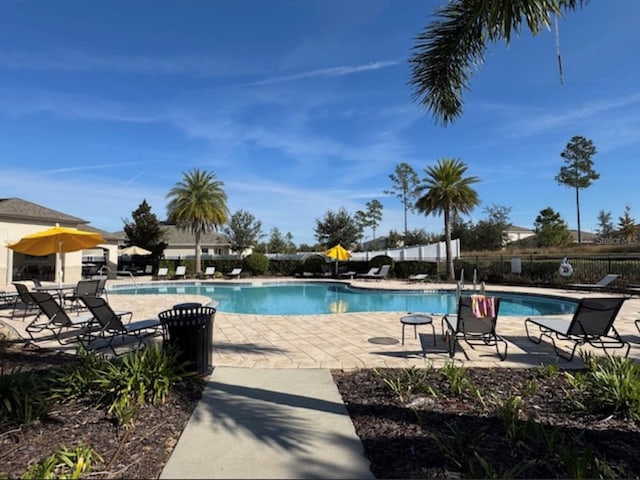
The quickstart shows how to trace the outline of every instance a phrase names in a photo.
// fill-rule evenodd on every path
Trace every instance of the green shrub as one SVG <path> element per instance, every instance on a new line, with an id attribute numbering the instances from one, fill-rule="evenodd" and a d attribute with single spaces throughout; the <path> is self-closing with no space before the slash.
<path id="1" fill-rule="evenodd" d="M 318 274 L 321 272 L 323 264 L 327 263 L 325 258 L 319 255 L 311 255 L 305 259 L 304 264 L 304 268 L 303 266 L 304 271 L 316 274 Z"/>
<path id="2" fill-rule="evenodd" d="M 49 409 L 50 403 L 47 397 L 47 381 L 45 376 L 38 372 L 23 372 L 19 370 L 13 370 L 9 373 L 0 372 L 0 423 L 21 424 L 32 422 L 45 416 Z"/>
<path id="3" fill-rule="evenodd" d="M 269 259 L 264 254 L 260 253 L 253 253 L 243 259 L 243 269 L 251 271 L 255 275 L 263 275 L 268 271 L 269 267 Z"/>
<path id="4" fill-rule="evenodd" d="M 622 357 L 606 357 L 590 357 L 586 362 L 587 370 L 574 375 L 567 373 L 567 377 L 573 389 L 566 393 L 573 407 L 579 409 L 599 414 L 612 415 L 637 421 L 640 420 L 640 366 Z"/>
<path id="5" fill-rule="evenodd" d="M 395 276 L 394 268 L 395 264 L 395 260 L 390 257 L 386 255 L 379 255 L 372 258 L 369 262 L 370 269 L 374 267 L 379 268 L 384 265 L 390 265 L 390 273 L 393 272 Z"/>
<path id="6" fill-rule="evenodd" d="M 63 445 L 54 453 L 41 462 L 33 465 L 21 478 L 26 480 L 37 479 L 80 479 L 92 470 L 94 461 L 103 462 L 103 458 L 91 448 L 81 443 L 70 450 Z"/>
<path id="7" fill-rule="evenodd" d="M 108 405 L 108 412 L 114 415 L 121 424 L 129 423 L 135 415 L 136 406 L 149 402 L 154 404 L 163 403 L 170 390 L 171 385 L 195 374 L 184 369 L 188 364 L 179 362 L 177 352 L 170 349 L 163 349 L 159 344 L 151 344 L 142 349 L 130 352 L 119 358 L 112 358 L 92 352 L 80 354 L 77 362 L 55 375 L 52 388 L 52 398 L 61 399 L 68 399 L 86 396 L 93 398 L 98 405 Z"/>

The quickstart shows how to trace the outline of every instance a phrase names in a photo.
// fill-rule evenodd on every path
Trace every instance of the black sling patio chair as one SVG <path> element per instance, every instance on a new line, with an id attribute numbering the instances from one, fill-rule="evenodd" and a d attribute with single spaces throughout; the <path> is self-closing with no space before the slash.
<path id="1" fill-rule="evenodd" d="M 444 315 L 441 319 L 443 335 L 447 341 L 449 354 L 451 358 L 455 355 L 456 345 L 458 341 L 463 340 L 473 349 L 475 345 L 480 345 L 495 346 L 496 350 L 501 361 L 505 360 L 507 355 L 508 343 L 496 331 L 496 326 L 500 304 L 500 299 L 497 297 L 485 297 L 493 299 L 493 315 L 489 316 L 476 316 L 473 311 L 472 304 L 473 300 L 472 297 L 467 295 L 459 298 L 457 313 Z M 504 344 L 504 350 L 502 353 L 499 346 Z"/>
<path id="2" fill-rule="evenodd" d="M 570 362 L 573 358 L 576 350 L 579 346 L 587 344 L 600 349 L 601 347 L 608 356 L 607 348 L 622 349 L 627 348 L 624 357 L 628 356 L 630 349 L 630 344 L 621 338 L 613 324 L 626 298 L 616 297 L 601 297 L 597 298 L 585 298 L 581 299 L 571 319 L 548 317 L 533 317 L 525 319 L 525 326 L 527 338 L 538 345 L 544 337 L 550 338 L 557 355 Z M 556 346 L 556 340 L 568 341 L 573 343 L 570 354 L 566 355 Z M 529 325 L 535 325 L 539 330 L 538 337 L 532 337 L 529 330 Z"/>
<path id="3" fill-rule="evenodd" d="M 13 283 L 16 288 L 17 294 L 14 298 L 13 308 L 11 318 L 15 318 L 18 307 L 23 308 L 23 316 L 22 320 L 24 321 L 26 317 L 27 313 L 34 313 L 39 311 L 38 307 L 35 301 L 32 297 L 32 293 L 27 286 L 22 283 Z"/>
<path id="4" fill-rule="evenodd" d="M 77 341 L 77 337 L 84 334 L 90 326 L 93 316 L 91 315 L 69 315 L 67 311 L 60 305 L 50 293 L 46 292 L 31 292 L 30 294 L 40 311 L 36 317 L 25 329 L 33 341 L 37 341 L 43 338 L 36 338 L 33 334 L 47 330 L 51 331 L 55 338 L 62 346 Z M 66 331 L 78 332 L 70 337 L 72 338 L 64 342 L 62 334 Z"/>
<path id="5" fill-rule="evenodd" d="M 87 296 L 79 298 L 87 307 L 93 316 L 96 328 L 92 330 L 79 339 L 87 350 L 92 349 L 91 344 L 95 345 L 96 340 L 104 339 L 107 344 L 96 348 L 102 348 L 109 347 L 116 356 L 118 354 L 113 345 L 113 340 L 118 337 L 124 340 L 128 337 L 137 339 L 137 348 L 140 348 L 144 340 L 161 332 L 161 324 L 158 318 L 136 321 L 132 322 L 133 313 L 129 311 L 123 312 L 115 312 L 104 298 Z M 126 322 L 122 321 L 126 318 Z"/>

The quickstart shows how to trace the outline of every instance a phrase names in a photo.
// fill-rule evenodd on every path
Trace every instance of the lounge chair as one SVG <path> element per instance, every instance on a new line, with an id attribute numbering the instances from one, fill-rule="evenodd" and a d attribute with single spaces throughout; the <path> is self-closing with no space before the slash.
<path id="1" fill-rule="evenodd" d="M 80 280 L 73 292 L 63 296 L 63 304 L 72 310 L 80 310 L 85 306 L 80 303 L 79 297 L 84 296 L 98 296 L 98 288 L 100 280 Z"/>
<path id="2" fill-rule="evenodd" d="M 370 275 L 366 275 L 362 278 L 380 280 L 386 279 L 389 274 L 389 273 L 391 266 L 389 265 L 384 265 L 382 266 L 381 266 L 378 272 Z"/>
<path id="3" fill-rule="evenodd" d="M 460 340 L 464 340 L 471 347 L 482 344 L 495 347 L 501 361 L 506 360 L 508 344 L 496 331 L 496 326 L 501 300 L 497 297 L 478 296 L 461 296 L 458 303 L 457 314 L 447 314 L 441 319 L 443 335 L 447 341 L 448 347 L 448 352 L 451 358 L 455 355 L 456 343 Z M 474 312 L 473 302 L 493 302 L 493 309 L 489 308 L 484 311 L 487 316 Z M 499 349 L 500 344 L 504 344 L 504 353 Z"/>
<path id="4" fill-rule="evenodd" d="M 379 272 L 379 267 L 371 267 L 369 271 L 363 274 L 360 274 L 356 275 L 356 278 L 368 278 L 375 274 Z"/>
<path id="5" fill-rule="evenodd" d="M 180 265 L 181 266 L 177 266 L 175 271 L 174 278 L 180 278 L 185 279 L 186 277 L 186 266 Z"/>
<path id="6" fill-rule="evenodd" d="M 411 282 L 424 282 L 427 280 L 428 276 L 428 274 L 414 274 L 416 275 L 411 275 L 408 277 L 408 281 Z"/>
<path id="7" fill-rule="evenodd" d="M 165 280 L 168 276 L 168 268 L 166 267 L 160 267 L 158 270 L 157 274 L 157 278 L 160 279 L 165 278 Z"/>
<path id="8" fill-rule="evenodd" d="M 205 278 L 209 278 L 214 276 L 215 274 L 215 267 L 213 266 L 209 266 L 205 268 L 204 276 Z"/>
<path id="9" fill-rule="evenodd" d="M 543 336 L 548 337 L 551 341 L 557 355 L 568 361 L 572 360 L 578 346 L 589 344 L 595 347 L 603 349 L 608 356 L 607 348 L 626 348 L 625 358 L 629 354 L 630 344 L 622 339 L 613 325 L 615 319 L 621 308 L 625 298 L 615 297 L 603 297 L 601 298 L 585 298 L 580 301 L 571 319 L 564 318 L 560 316 L 554 317 L 533 317 L 525 319 L 525 328 L 527 336 L 533 343 L 540 344 Z M 562 353 L 558 348 L 555 339 L 573 342 L 573 348 L 568 356 Z M 529 328 L 530 324 L 538 326 L 540 333 L 536 339 L 530 335 Z"/>
<path id="10" fill-rule="evenodd" d="M 153 265 L 146 265 L 144 270 L 143 273 L 145 275 L 152 275 L 153 271 Z"/>
<path id="11" fill-rule="evenodd" d="M 18 282 L 13 284 L 16 287 L 17 295 L 14 299 L 13 309 L 11 317 L 12 319 L 15 318 L 16 312 L 19 305 L 23 308 L 23 321 L 25 320 L 27 313 L 37 311 L 39 311 L 37 304 L 32 297 L 32 293 L 26 285 Z"/>
<path id="12" fill-rule="evenodd" d="M 354 271 L 347 271 L 339 273 L 338 277 L 340 278 L 344 278 L 353 279 L 356 274 L 356 272 Z"/>
<path id="13" fill-rule="evenodd" d="M 234 268 L 232 271 L 225 274 L 225 277 L 229 279 L 235 278 L 239 278 L 242 270 L 241 268 Z"/>
<path id="14" fill-rule="evenodd" d="M 620 275 L 618 274 L 608 274 L 597 282 L 593 284 L 569 284 L 566 286 L 574 288 L 594 290 L 603 289 L 616 280 Z"/>
<path id="15" fill-rule="evenodd" d="M 95 297 L 82 297 L 81 300 L 87 307 L 93 316 L 97 328 L 80 337 L 81 342 L 88 350 L 91 343 L 99 339 L 103 339 L 107 340 L 107 345 L 116 356 L 117 354 L 112 342 L 117 337 L 124 339 L 127 337 L 132 337 L 138 340 L 137 346 L 139 349 L 145 339 L 157 334 L 161 331 L 161 325 L 160 320 L 156 318 L 132 322 L 133 313 L 129 311 L 127 312 L 115 312 L 107 302 L 103 298 Z M 127 319 L 126 323 L 122 321 L 125 317 Z"/>
<path id="16" fill-rule="evenodd" d="M 62 346 L 72 342 L 70 341 L 63 341 L 61 334 L 66 329 L 74 329 L 78 331 L 78 335 L 74 335 L 72 341 L 75 341 L 77 336 L 85 334 L 93 319 L 93 315 L 69 315 L 67 311 L 60 305 L 50 293 L 46 292 L 31 292 L 31 296 L 38 306 L 40 313 L 25 329 L 33 341 L 38 341 L 32 334 L 46 330 L 50 330 L 53 334 L 55 338 Z M 41 319 L 43 314 L 47 318 L 43 322 Z"/>

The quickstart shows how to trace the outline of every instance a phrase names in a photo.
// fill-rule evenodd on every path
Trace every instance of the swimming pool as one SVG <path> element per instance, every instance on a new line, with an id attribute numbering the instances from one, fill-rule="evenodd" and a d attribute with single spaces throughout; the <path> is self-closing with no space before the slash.
<path id="1" fill-rule="evenodd" d="M 258 285 L 244 284 L 223 284 L 199 283 L 162 284 L 123 288 L 118 287 L 109 290 L 109 294 L 181 294 L 204 295 L 220 303 L 216 308 L 222 312 L 246 314 L 277 315 L 297 315 L 360 312 L 373 312 L 400 311 L 405 312 L 456 313 L 456 301 L 455 292 L 447 291 L 401 291 L 378 290 L 354 288 L 346 284 L 324 283 L 296 283 L 290 282 Z M 501 297 L 500 315 L 535 316 L 573 313 L 576 303 L 571 301 L 542 296 L 497 292 L 486 292 Z"/>

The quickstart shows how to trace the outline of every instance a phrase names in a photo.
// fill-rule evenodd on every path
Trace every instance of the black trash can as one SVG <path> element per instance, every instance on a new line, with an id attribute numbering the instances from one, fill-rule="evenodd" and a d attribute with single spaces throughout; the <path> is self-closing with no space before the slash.
<path id="1" fill-rule="evenodd" d="M 176 305 L 177 308 L 160 312 L 159 317 L 163 328 L 164 342 L 166 346 L 177 348 L 179 353 L 179 361 L 188 363 L 188 369 L 195 372 L 199 375 L 208 375 L 212 372 L 211 351 L 213 326 L 216 309 L 211 307 L 205 307 L 198 304 L 186 305 Z"/>

